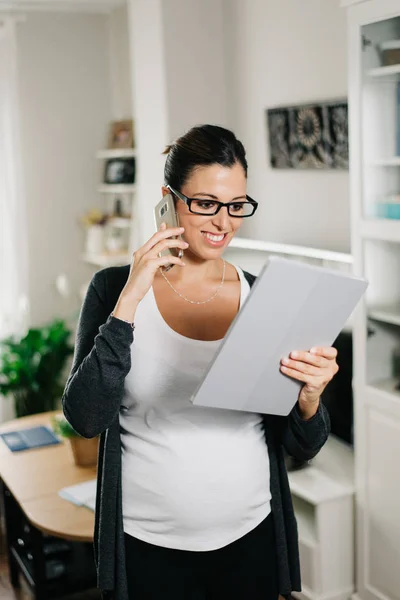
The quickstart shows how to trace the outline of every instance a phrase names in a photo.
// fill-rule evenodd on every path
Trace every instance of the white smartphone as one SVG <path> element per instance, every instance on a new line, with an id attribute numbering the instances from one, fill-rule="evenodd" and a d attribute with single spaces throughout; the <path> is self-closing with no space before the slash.
<path id="1" fill-rule="evenodd" d="M 180 226 L 178 216 L 176 212 L 174 200 L 172 194 L 166 194 L 156 206 L 154 210 L 155 224 L 158 232 L 163 221 L 168 228 L 176 228 Z M 170 255 L 182 258 L 183 254 L 183 250 L 179 248 L 166 248 L 158 255 L 161 257 Z M 169 270 L 174 264 L 165 265 L 165 270 Z M 173 236 L 173 239 L 182 239 L 181 236 Z"/>

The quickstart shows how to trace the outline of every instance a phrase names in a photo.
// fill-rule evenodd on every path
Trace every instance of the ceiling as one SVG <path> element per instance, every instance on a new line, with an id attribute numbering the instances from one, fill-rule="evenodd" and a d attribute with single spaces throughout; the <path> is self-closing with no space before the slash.
<path id="1" fill-rule="evenodd" d="M 113 9 L 126 3 L 126 0 L 0 0 L 0 12 L 8 11 L 6 12 L 35 11 L 52 11 L 91 12 L 95 13 L 100 12 L 108 12 Z"/>

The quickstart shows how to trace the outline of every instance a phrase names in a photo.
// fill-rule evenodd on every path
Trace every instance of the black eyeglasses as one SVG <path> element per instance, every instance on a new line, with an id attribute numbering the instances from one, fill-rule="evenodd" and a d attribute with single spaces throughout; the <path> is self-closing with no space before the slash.
<path id="1" fill-rule="evenodd" d="M 167 187 L 173 195 L 182 200 L 188 207 L 191 213 L 199 215 L 215 215 L 224 207 L 226 207 L 230 216 L 236 218 L 244 218 L 252 216 L 258 208 L 258 203 L 247 195 L 246 196 L 246 201 L 236 201 L 225 203 L 211 199 L 198 199 L 188 198 L 183 194 L 174 190 L 171 186 L 167 185 Z"/>

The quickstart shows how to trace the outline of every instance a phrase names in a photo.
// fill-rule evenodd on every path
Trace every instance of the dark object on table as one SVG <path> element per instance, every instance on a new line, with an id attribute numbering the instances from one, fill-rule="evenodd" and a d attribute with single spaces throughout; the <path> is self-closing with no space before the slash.
<path id="1" fill-rule="evenodd" d="M 135 158 L 115 158 L 107 161 L 105 165 L 104 183 L 109 184 L 133 184 L 135 181 Z"/>

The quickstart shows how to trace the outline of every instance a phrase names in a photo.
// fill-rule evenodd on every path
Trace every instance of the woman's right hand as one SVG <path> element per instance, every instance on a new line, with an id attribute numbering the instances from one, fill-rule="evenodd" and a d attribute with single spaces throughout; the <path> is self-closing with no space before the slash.
<path id="1" fill-rule="evenodd" d="M 159 253 L 167 248 L 173 248 L 186 249 L 189 244 L 178 238 L 172 240 L 172 236 L 180 236 L 183 232 L 185 228 L 167 228 L 164 222 L 159 231 L 150 238 L 147 243 L 137 250 L 134 254 L 130 269 L 128 279 L 123 289 L 113 312 L 114 316 L 124 320 L 133 321 L 134 314 L 139 303 L 147 293 L 152 285 L 156 273 L 159 268 L 168 264 L 174 264 L 182 267 L 186 265 L 180 258 L 170 255 L 159 258 Z"/>

